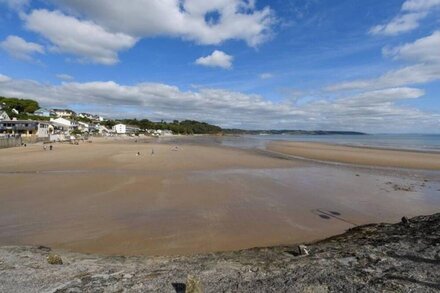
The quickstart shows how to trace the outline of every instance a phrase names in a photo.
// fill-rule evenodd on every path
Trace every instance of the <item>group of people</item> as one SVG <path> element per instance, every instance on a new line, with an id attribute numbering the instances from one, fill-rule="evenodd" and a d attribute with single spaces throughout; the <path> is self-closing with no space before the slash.
<path id="1" fill-rule="evenodd" d="M 47 147 L 44 143 L 43 148 L 45 152 L 47 149 Z M 49 150 L 53 151 L 51 150 L 53 150 L 53 146 L 51 144 L 49 147 Z"/>

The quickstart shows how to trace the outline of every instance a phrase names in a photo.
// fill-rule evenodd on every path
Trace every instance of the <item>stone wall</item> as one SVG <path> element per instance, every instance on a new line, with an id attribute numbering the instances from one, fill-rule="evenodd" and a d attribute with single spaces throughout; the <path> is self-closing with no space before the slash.
<path id="1" fill-rule="evenodd" d="M 0 149 L 3 148 L 16 147 L 21 145 L 22 141 L 23 140 L 19 137 L 12 137 L 8 138 L 4 137 L 0 137 Z"/>

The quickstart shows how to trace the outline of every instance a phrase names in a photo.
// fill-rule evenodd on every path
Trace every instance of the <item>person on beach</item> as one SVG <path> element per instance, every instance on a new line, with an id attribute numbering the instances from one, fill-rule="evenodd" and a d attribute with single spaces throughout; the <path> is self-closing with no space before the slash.
<path id="1" fill-rule="evenodd" d="M 49 148 L 50 150 L 51 152 L 53 150 L 53 146 L 51 144 Z"/>
<path id="2" fill-rule="evenodd" d="M 151 154 L 152 157 L 154 154 L 154 149 L 152 149 Z"/>
<path id="3" fill-rule="evenodd" d="M 43 146 L 44 151 L 48 150 L 47 149 L 46 145 L 43 145 Z"/>
<path id="4" fill-rule="evenodd" d="M 140 156 L 140 152 L 137 152 L 136 156 Z"/>

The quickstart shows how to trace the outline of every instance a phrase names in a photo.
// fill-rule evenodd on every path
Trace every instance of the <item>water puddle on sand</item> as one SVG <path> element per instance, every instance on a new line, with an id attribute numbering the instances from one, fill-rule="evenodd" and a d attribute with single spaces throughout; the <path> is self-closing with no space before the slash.
<path id="1" fill-rule="evenodd" d="M 98 172 L 58 171 L 54 172 L 11 174 L 0 176 L 0 191 L 2 203 L 0 207 L 0 244 L 29 244 L 54 246 L 82 252 L 131 255 L 136 254 L 186 254 L 295 243 L 319 239 L 342 232 L 353 226 L 372 222 L 397 221 L 403 216 L 412 216 L 437 212 L 440 207 L 440 180 L 426 180 L 424 175 L 408 176 L 389 171 L 380 171 L 311 164 L 305 167 L 278 169 L 226 169 L 213 171 L 163 172 L 140 172 L 132 171 Z M 6 188 L 5 180 L 14 185 L 14 189 Z"/>

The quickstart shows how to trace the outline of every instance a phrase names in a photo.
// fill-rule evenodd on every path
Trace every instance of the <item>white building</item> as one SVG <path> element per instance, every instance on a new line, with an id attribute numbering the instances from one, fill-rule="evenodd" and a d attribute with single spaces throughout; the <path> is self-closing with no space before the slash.
<path id="1" fill-rule="evenodd" d="M 36 134 L 38 138 L 49 138 L 50 134 L 52 134 L 54 131 L 54 127 L 47 122 L 39 122 L 37 132 Z"/>
<path id="2" fill-rule="evenodd" d="M 95 121 L 100 121 L 100 122 L 104 121 L 104 118 L 98 115 L 91 114 L 87 113 L 80 113 L 79 112 L 78 117 L 85 118 Z"/>
<path id="3" fill-rule="evenodd" d="M 67 118 L 75 116 L 77 114 L 73 111 L 68 109 L 53 109 L 52 112 L 55 116 L 60 117 L 67 117 Z"/>
<path id="4" fill-rule="evenodd" d="M 63 131 L 70 131 L 76 129 L 78 126 L 77 122 L 63 118 L 55 118 L 57 119 L 51 118 L 50 120 L 51 124 L 55 126 L 57 128 L 62 128 Z"/>
<path id="5" fill-rule="evenodd" d="M 127 126 L 124 124 L 117 124 L 112 127 L 112 131 L 118 134 L 126 134 L 127 132 Z"/>
<path id="6" fill-rule="evenodd" d="M 37 116 L 48 117 L 50 117 L 50 110 L 43 108 L 39 108 L 41 109 L 36 110 L 33 114 Z"/>
<path id="7" fill-rule="evenodd" d="M 4 121 L 11 120 L 7 113 L 5 112 L 7 111 L 0 111 L 0 121 Z"/>
<path id="8" fill-rule="evenodd" d="M 97 127 L 98 133 L 103 135 L 107 135 L 113 132 L 113 131 L 109 129 L 102 125 L 98 125 Z"/>
<path id="9" fill-rule="evenodd" d="M 88 123 L 83 122 L 79 121 L 78 124 L 78 129 L 82 131 L 89 132 L 91 127 L 90 128 L 90 124 Z"/>

